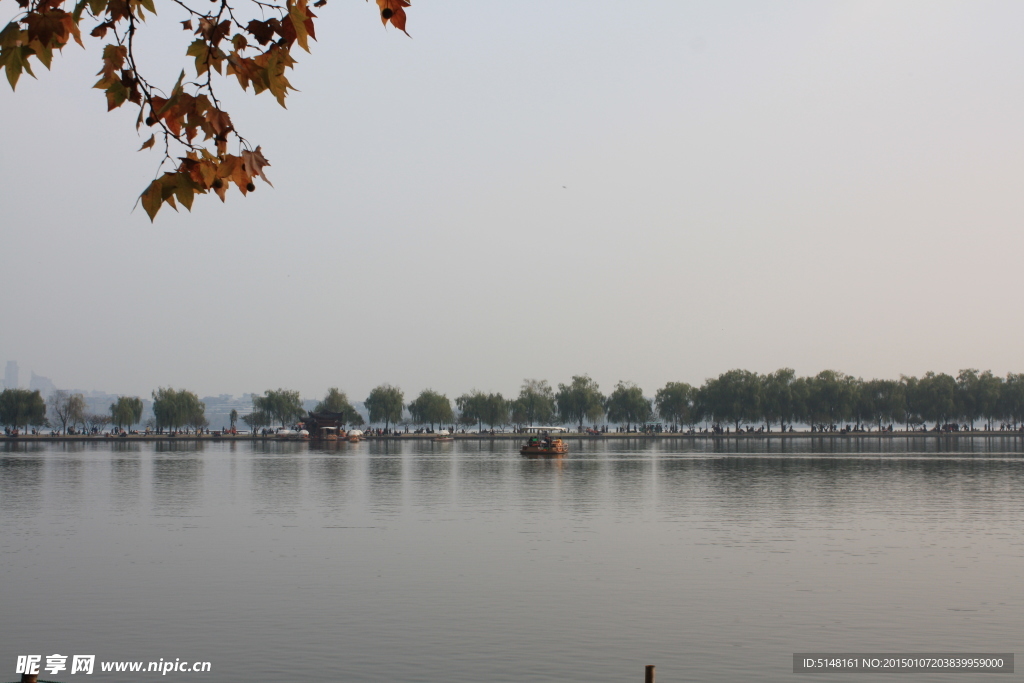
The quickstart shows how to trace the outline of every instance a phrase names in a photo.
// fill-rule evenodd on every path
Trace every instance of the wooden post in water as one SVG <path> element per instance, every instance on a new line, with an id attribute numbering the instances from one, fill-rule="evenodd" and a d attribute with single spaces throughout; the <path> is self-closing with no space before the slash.
<path id="1" fill-rule="evenodd" d="M 645 670 L 645 683 L 655 683 L 655 665 L 646 665 Z"/>
<path id="2" fill-rule="evenodd" d="M 37 683 L 38 678 L 38 674 L 23 673 L 21 676 L 21 683 Z"/>

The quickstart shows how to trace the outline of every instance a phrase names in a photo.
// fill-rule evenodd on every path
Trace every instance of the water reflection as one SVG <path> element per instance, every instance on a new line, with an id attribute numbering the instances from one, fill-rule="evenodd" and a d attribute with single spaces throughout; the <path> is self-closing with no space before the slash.
<path id="1" fill-rule="evenodd" d="M 371 455 L 368 464 L 369 504 L 371 511 L 386 514 L 396 514 L 402 506 L 403 490 L 403 471 L 401 455 Z"/>
<path id="2" fill-rule="evenodd" d="M 309 461 L 309 479 L 313 494 L 318 504 L 332 510 L 342 508 L 350 497 L 355 484 L 353 480 L 355 465 L 351 458 L 328 455 L 321 457 L 315 457 Z"/>
<path id="3" fill-rule="evenodd" d="M 617 501 L 617 507 L 624 512 L 642 510 L 653 494 L 653 483 L 654 461 L 650 458 L 635 455 L 631 457 L 621 457 L 613 459 L 610 463 L 610 476 L 612 491 L 612 499 Z"/>
<path id="4" fill-rule="evenodd" d="M 174 515 L 189 515 L 199 508 L 202 499 L 204 462 L 192 452 L 184 452 L 178 457 L 167 457 L 167 454 L 187 450 L 183 448 L 171 448 L 162 449 L 156 448 L 156 452 L 164 454 L 153 458 L 152 482 L 153 490 L 153 509 L 156 514 Z M 182 444 L 172 444 L 177 447 Z"/>
<path id="5" fill-rule="evenodd" d="M 44 460 L 39 457 L 26 457 L 6 455 L 0 458 L 0 509 L 5 513 L 36 513 L 43 507 Z M 13 444 L 4 444 L 5 447 Z"/>
<path id="6" fill-rule="evenodd" d="M 158 453 L 201 453 L 205 451 L 207 447 L 207 441 L 182 439 L 180 440 L 157 441 L 152 442 L 154 451 Z"/>
<path id="7" fill-rule="evenodd" d="M 453 468 L 452 442 L 432 444 L 432 451 L 441 451 L 423 453 L 412 459 L 411 466 L 412 491 L 414 503 L 423 507 L 435 507 L 443 505 L 452 498 Z"/>
<path id="8" fill-rule="evenodd" d="M 1024 503 L 1024 459 L 960 437 L 961 452 L 939 452 L 942 441 L 928 436 L 919 442 L 874 439 L 839 441 L 831 453 L 812 452 L 812 440 L 615 440 L 575 442 L 562 458 L 523 458 L 516 442 L 368 442 L 327 447 L 296 443 L 149 444 L 91 444 L 73 452 L 62 444 L 5 445 L 0 460 L 0 567 L 6 611 L 20 615 L 17 636 L 40 643 L 53 633 L 53 609 L 66 629 L 131 649 L 160 641 L 203 659 L 219 657 L 223 683 L 243 683 L 284 677 L 467 683 L 472 680 L 630 680 L 613 668 L 623 661 L 642 665 L 649 651 L 672 680 L 787 682 L 793 677 L 779 654 L 819 645 L 912 651 L 938 641 L 977 651 L 1012 647 L 1021 630 Z M 200 514 L 207 520 L 191 526 L 179 519 Z"/>
<path id="9" fill-rule="evenodd" d="M 252 465 L 253 495 L 255 511 L 266 514 L 294 514 L 301 501 L 301 490 L 302 468 L 298 455 L 280 454 L 254 458 Z"/>
<path id="10" fill-rule="evenodd" d="M 53 492 L 48 504 L 57 510 L 77 512 L 81 507 L 82 503 L 84 470 L 88 461 L 76 454 L 86 449 L 83 444 L 62 444 L 64 451 L 68 454 L 48 459 L 49 475 L 49 485 Z"/>
<path id="11" fill-rule="evenodd" d="M 115 449 L 115 456 L 110 460 L 111 483 L 111 500 L 112 508 L 119 512 L 131 512 L 137 508 L 141 489 L 142 473 L 142 465 L 138 451 L 138 446 L 133 444 L 118 444 Z M 126 446 L 136 446 L 133 448 L 121 448 Z"/>

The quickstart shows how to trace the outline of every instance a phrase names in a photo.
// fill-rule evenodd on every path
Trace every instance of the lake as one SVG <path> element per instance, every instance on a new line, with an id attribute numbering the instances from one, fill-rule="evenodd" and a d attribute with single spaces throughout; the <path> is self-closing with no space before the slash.
<path id="1" fill-rule="evenodd" d="M 0 663 L 13 681 L 18 655 L 96 655 L 95 673 L 41 673 L 40 680 L 275 682 L 320 681 L 464 683 L 486 681 L 641 682 L 645 664 L 656 664 L 658 681 L 865 681 L 877 678 L 857 674 L 793 675 L 794 652 L 1024 652 L 1024 460 L 1019 439 L 929 438 L 889 441 L 874 439 L 728 442 L 620 439 L 572 443 L 564 459 L 523 459 L 515 441 L 365 442 L 322 449 L 303 443 L 0 444 Z M 100 661 L 210 661 L 211 672 L 101 673 Z M 1000 680 L 984 674 L 904 674 L 899 681 Z"/>

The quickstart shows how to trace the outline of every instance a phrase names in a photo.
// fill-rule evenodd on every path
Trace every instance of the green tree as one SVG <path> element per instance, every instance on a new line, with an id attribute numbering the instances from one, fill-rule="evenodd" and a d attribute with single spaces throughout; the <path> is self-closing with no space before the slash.
<path id="1" fill-rule="evenodd" d="M 256 411 L 241 417 L 242 421 L 250 428 L 251 432 L 255 435 L 258 430 L 268 426 L 271 424 L 271 419 L 269 415 L 262 411 Z"/>
<path id="2" fill-rule="evenodd" d="M 677 425 L 693 425 L 696 421 L 694 417 L 695 413 L 694 409 L 695 389 L 690 385 L 684 382 L 668 382 L 663 388 L 658 390 L 655 395 L 655 404 L 659 415 L 665 422 Z"/>
<path id="3" fill-rule="evenodd" d="M 948 423 L 954 420 L 956 416 L 956 402 L 957 384 L 955 379 L 948 374 L 929 371 L 917 382 L 918 402 L 922 419 L 927 422 L 934 422 L 936 426 Z"/>
<path id="4" fill-rule="evenodd" d="M 285 426 L 301 419 L 305 414 L 299 391 L 279 389 L 275 390 L 267 390 L 262 397 L 254 395 L 252 399 L 254 412 L 263 412 L 280 425 Z"/>
<path id="5" fill-rule="evenodd" d="M 429 424 L 432 430 L 434 424 L 450 424 L 454 422 L 454 415 L 450 401 L 446 396 L 430 389 L 425 389 L 408 407 L 414 422 L 418 424 Z"/>
<path id="6" fill-rule="evenodd" d="M 468 426 L 478 425 L 478 428 L 482 426 L 485 410 L 486 395 L 476 389 L 469 393 L 461 395 L 455 399 L 456 406 L 459 411 L 459 423 Z"/>
<path id="7" fill-rule="evenodd" d="M 903 393 L 905 398 L 903 418 L 903 421 L 909 431 L 911 425 L 923 424 L 922 411 L 922 393 L 920 390 L 920 382 L 917 377 L 901 375 L 900 383 L 903 388 Z"/>
<path id="8" fill-rule="evenodd" d="M 232 409 L 229 414 L 230 428 L 235 430 L 239 417 L 238 412 L 236 409 Z"/>
<path id="9" fill-rule="evenodd" d="M 392 423 L 396 423 L 402 420 L 404 395 L 400 388 L 384 384 L 373 389 L 364 403 L 369 413 L 369 420 L 370 424 L 384 422 L 386 431 Z"/>
<path id="10" fill-rule="evenodd" d="M 155 422 L 158 432 L 162 432 L 166 428 L 171 428 L 176 431 L 185 426 L 205 426 L 205 405 L 194 392 L 183 390 L 177 390 L 169 388 L 159 388 L 152 392 Z"/>
<path id="11" fill-rule="evenodd" d="M 483 406 L 482 421 L 490 426 L 492 429 L 497 426 L 502 426 L 508 423 L 510 410 L 510 402 L 503 397 L 501 393 L 495 393 L 486 395 Z"/>
<path id="12" fill-rule="evenodd" d="M 707 407 L 717 422 L 733 422 L 737 432 L 742 422 L 757 422 L 760 418 L 760 382 L 757 374 L 746 370 L 734 369 L 721 374 L 718 378 L 708 380 L 705 384 Z"/>
<path id="13" fill-rule="evenodd" d="M 32 390 L 12 388 L 0 391 L 0 424 L 16 429 L 23 428 L 27 431 L 29 426 L 42 426 L 47 423 L 46 418 L 47 406 L 38 390 Z"/>
<path id="14" fill-rule="evenodd" d="M 195 195 L 215 192 L 224 201 L 229 184 L 234 183 L 243 195 L 254 190 L 257 176 L 269 184 L 262 167 L 269 165 L 258 145 L 255 149 L 238 131 L 229 113 L 221 107 L 227 100 L 219 90 L 222 78 L 235 79 L 244 91 L 251 85 L 254 93 L 270 92 L 282 107 L 292 87 L 285 73 L 297 63 L 291 51 L 297 45 L 308 53 L 316 16 L 305 0 L 285 0 L 281 3 L 231 0 L 203 4 L 192 0 L 175 0 L 188 14 L 188 20 L 182 23 L 192 42 L 179 46 L 190 73 L 183 69 L 174 86 L 151 82 L 141 56 L 154 54 L 146 32 L 139 30 L 149 15 L 157 14 L 154 0 L 81 0 L 66 10 L 63 0 L 40 2 L 18 0 L 19 9 L 0 33 L 0 63 L 13 90 L 23 72 L 33 75 L 32 60 L 49 69 L 55 51 L 60 51 L 73 40 L 84 47 L 80 29 L 82 22 L 95 26 L 88 36 L 107 41 L 101 51 L 102 65 L 95 88 L 104 91 L 108 112 L 128 103 L 137 107 L 136 129 L 144 125 L 155 131 L 140 149 L 162 146 L 161 173 L 139 197 L 151 220 L 165 201 L 175 208 L 178 202 L 190 211 Z M 405 32 L 407 0 L 377 0 L 381 20 Z M 240 150 L 238 155 L 229 153 L 229 145 Z M 320 0 L 313 5 L 322 6 L 327 0 Z"/>
<path id="15" fill-rule="evenodd" d="M 906 403 L 905 386 L 900 382 L 893 380 L 887 380 L 873 379 L 862 384 L 858 397 L 857 412 L 862 420 L 873 422 L 881 430 L 883 421 L 902 421 L 906 411 Z"/>
<path id="16" fill-rule="evenodd" d="M 628 432 L 633 424 L 645 422 L 651 417 L 651 402 L 643 396 L 641 388 L 634 383 L 630 382 L 619 381 L 613 391 L 607 398 L 605 404 L 608 420 L 615 423 L 625 423 Z"/>
<path id="17" fill-rule="evenodd" d="M 340 414 L 343 422 L 348 425 L 362 425 L 364 421 L 362 417 L 351 404 L 347 398 L 346 394 L 335 387 L 331 387 L 328 391 L 323 400 L 318 403 L 314 409 L 314 412 L 319 413 L 325 412 L 330 413 Z"/>
<path id="18" fill-rule="evenodd" d="M 73 394 L 64 390 L 57 390 L 52 393 L 47 401 L 50 412 L 55 423 L 60 422 L 62 431 L 66 434 L 69 425 L 73 426 L 84 421 L 86 406 L 83 394 Z"/>
<path id="19" fill-rule="evenodd" d="M 820 424 L 824 423 L 830 425 L 839 424 L 853 416 L 856 397 L 855 392 L 856 380 L 840 372 L 825 369 L 809 381 L 808 412 L 811 420 Z"/>
<path id="20" fill-rule="evenodd" d="M 598 384 L 587 375 L 573 376 L 570 385 L 559 384 L 555 399 L 559 415 L 564 422 L 577 423 L 581 430 L 586 419 L 592 422 L 598 422 L 604 414 L 604 407 L 605 397 L 600 392 Z"/>
<path id="21" fill-rule="evenodd" d="M 1012 421 L 1015 427 L 1024 421 L 1024 373 L 1008 373 L 1004 382 L 1001 387 L 998 412 L 1008 420 Z"/>
<path id="22" fill-rule="evenodd" d="M 785 429 L 786 423 L 794 420 L 798 410 L 794 395 L 795 371 L 790 368 L 783 368 L 772 373 L 759 377 L 760 386 L 760 411 L 768 429 L 772 423 L 778 423 L 781 429 Z"/>
<path id="23" fill-rule="evenodd" d="M 518 397 L 512 403 L 510 408 L 517 417 L 514 421 L 518 423 L 531 425 L 535 423 L 548 424 L 554 419 L 556 411 L 554 392 L 546 380 L 525 379 L 523 383 Z"/>
<path id="24" fill-rule="evenodd" d="M 1002 387 L 1002 382 L 1001 378 L 994 376 L 990 370 L 980 373 L 975 369 L 965 369 L 960 371 L 956 379 L 956 392 L 955 396 L 956 414 L 966 420 L 973 430 L 975 421 L 983 417 L 988 419 L 990 423 L 999 411 L 999 398 Z"/>
<path id="25" fill-rule="evenodd" d="M 144 404 L 141 398 L 135 397 L 120 396 L 115 403 L 111 404 L 110 409 L 111 419 L 114 425 L 120 428 L 125 428 L 129 429 L 134 425 L 140 422 L 144 408 Z"/>

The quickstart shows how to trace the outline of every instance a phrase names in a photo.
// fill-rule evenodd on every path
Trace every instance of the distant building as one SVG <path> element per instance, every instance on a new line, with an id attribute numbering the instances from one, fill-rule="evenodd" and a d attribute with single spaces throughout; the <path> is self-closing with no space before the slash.
<path id="1" fill-rule="evenodd" d="M 49 378 L 37 375 L 32 371 L 29 387 L 30 390 L 38 390 L 44 399 L 48 398 L 56 389 L 55 385 Z"/>
<path id="2" fill-rule="evenodd" d="M 4 388 L 11 389 L 15 389 L 19 388 L 20 375 L 18 363 L 15 361 L 8 361 L 6 365 L 4 380 Z"/>

